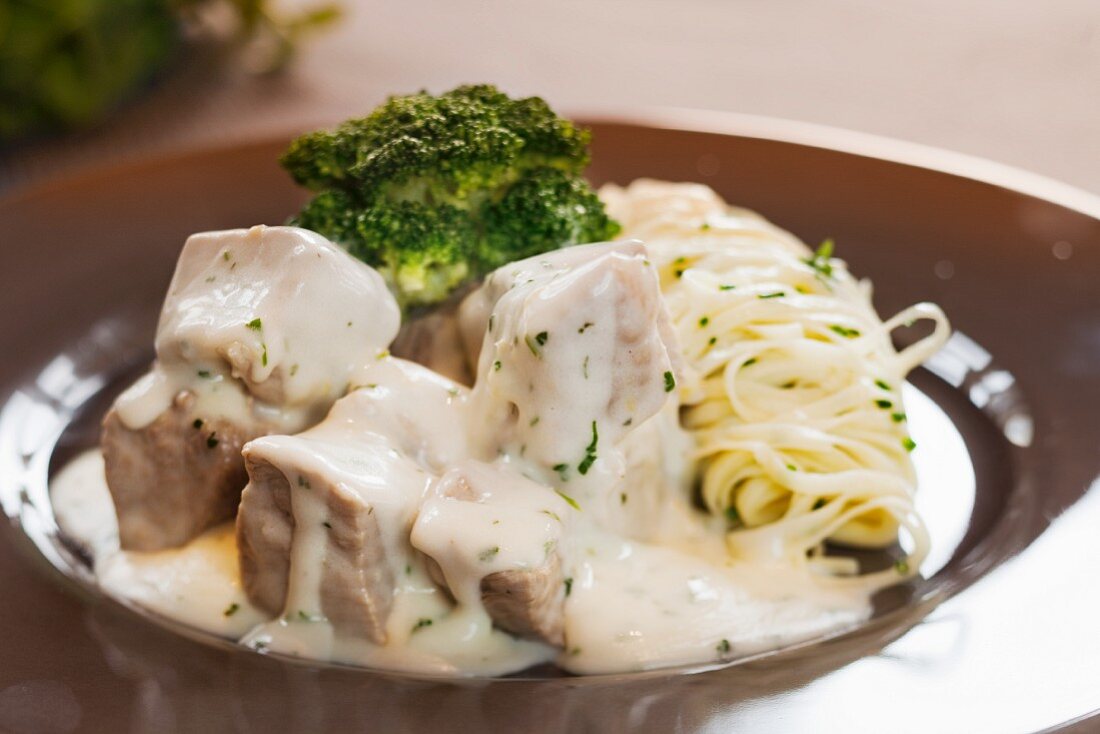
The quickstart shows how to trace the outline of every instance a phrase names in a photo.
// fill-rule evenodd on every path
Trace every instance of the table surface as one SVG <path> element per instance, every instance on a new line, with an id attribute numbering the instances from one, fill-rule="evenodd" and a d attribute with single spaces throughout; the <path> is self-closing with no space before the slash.
<path id="1" fill-rule="evenodd" d="M 367 111 L 389 93 L 446 89 L 459 83 L 491 81 L 516 94 L 539 94 L 566 113 L 665 106 L 728 110 L 816 122 L 920 142 L 995 159 L 1100 193 L 1100 4 L 1094 0 L 808 0 L 507 0 L 406 0 L 381 4 L 343 0 L 348 15 L 337 28 L 313 39 L 287 74 L 260 78 L 216 62 L 216 54 L 199 52 L 182 56 L 174 71 L 100 130 L 17 148 L 0 158 L 0 188 L 9 190 L 87 167 L 198 146 L 220 145 L 327 124 Z"/>

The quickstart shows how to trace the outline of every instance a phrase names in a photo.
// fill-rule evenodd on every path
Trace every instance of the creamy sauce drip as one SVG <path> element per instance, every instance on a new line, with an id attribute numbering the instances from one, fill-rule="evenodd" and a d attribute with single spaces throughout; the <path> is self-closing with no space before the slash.
<path id="1" fill-rule="evenodd" d="M 456 607 L 433 582 L 421 560 L 414 557 L 397 578 L 387 646 L 378 646 L 357 638 L 337 639 L 323 620 L 298 618 L 296 614 L 264 622 L 265 615 L 251 606 L 242 592 L 232 525 L 217 527 L 182 548 L 154 553 L 122 552 L 117 545 L 117 527 L 98 451 L 92 450 L 77 458 L 54 478 L 50 491 L 62 531 L 93 549 L 96 574 L 105 591 L 155 612 L 250 646 L 290 654 L 408 672 L 471 675 L 506 674 L 550 660 L 577 674 L 633 671 L 673 665 L 727 660 L 790 644 L 851 626 L 866 618 L 870 610 L 865 595 L 824 591 L 808 586 L 805 579 L 785 568 L 728 563 L 719 533 L 707 527 L 705 517 L 683 506 L 672 508 L 660 546 L 638 542 L 599 530 L 572 513 L 574 527 L 561 543 L 571 588 L 565 604 L 567 647 L 561 651 L 540 643 L 517 639 L 493 627 L 486 613 L 475 604 Z M 506 540 L 470 533 L 465 551 L 512 545 Z M 428 504 L 422 522 L 440 521 Z M 544 536 L 536 536 L 537 553 L 543 552 Z M 550 521 L 537 528 L 552 537 Z M 502 557 L 495 567 L 504 568 L 509 559 Z M 310 605 L 301 599 L 287 604 Z"/>

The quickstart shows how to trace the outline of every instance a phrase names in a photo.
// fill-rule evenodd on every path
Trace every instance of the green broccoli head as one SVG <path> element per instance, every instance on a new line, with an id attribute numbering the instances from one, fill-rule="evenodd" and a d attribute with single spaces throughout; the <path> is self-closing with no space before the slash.
<path id="1" fill-rule="evenodd" d="M 539 98 L 512 99 L 491 85 L 462 86 L 436 97 L 425 93 L 391 97 L 366 118 L 349 120 L 333 131 L 320 131 L 298 138 L 282 157 L 282 164 L 300 184 L 317 191 L 339 187 L 354 192 L 365 201 L 381 197 L 393 200 L 417 199 L 426 203 L 459 201 L 478 191 L 512 182 L 526 169 L 547 165 L 578 174 L 588 163 L 589 132 L 558 116 Z"/>
<path id="2" fill-rule="evenodd" d="M 318 193 L 294 221 L 339 242 L 385 275 L 402 305 L 412 307 L 443 301 L 453 289 L 505 263 L 562 246 L 606 239 L 619 230 L 580 174 L 588 162 L 589 132 L 558 116 L 539 98 L 512 99 L 490 85 L 462 86 L 439 96 L 422 93 L 390 98 L 367 117 L 347 121 L 334 130 L 311 133 L 293 142 L 280 161 L 296 181 Z"/>
<path id="3" fill-rule="evenodd" d="M 522 259 L 563 246 L 607 240 L 615 236 L 621 229 L 619 224 L 607 216 L 602 203 L 588 184 L 582 179 L 552 168 L 542 168 L 533 170 L 507 189 L 501 200 L 486 205 L 482 217 L 484 235 L 478 252 L 480 268 L 484 273 L 512 261 Z"/>
<path id="4" fill-rule="evenodd" d="M 347 193 L 340 190 L 321 191 L 309 201 L 298 214 L 290 220 L 290 224 L 312 230 L 322 234 L 334 241 L 343 244 L 348 250 L 354 250 L 359 243 L 357 224 L 359 213 L 357 204 Z"/>
<path id="5" fill-rule="evenodd" d="M 352 254 L 375 266 L 391 287 L 404 308 L 428 305 L 444 300 L 453 290 L 469 279 L 472 273 L 473 254 L 478 240 L 477 231 L 466 212 L 447 205 L 431 207 L 415 202 L 382 202 L 359 214 L 349 250 Z"/>

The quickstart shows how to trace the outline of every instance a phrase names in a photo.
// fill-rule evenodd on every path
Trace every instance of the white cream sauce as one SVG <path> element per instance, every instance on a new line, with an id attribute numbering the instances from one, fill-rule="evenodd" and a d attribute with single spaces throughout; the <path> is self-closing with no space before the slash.
<path id="1" fill-rule="evenodd" d="M 822 590 L 784 568 L 728 562 L 720 534 L 707 529 L 705 517 L 683 506 L 671 509 L 661 546 L 639 542 L 595 529 L 578 513 L 556 506 L 574 526 L 561 540 L 570 593 L 565 602 L 566 648 L 560 651 L 540 643 L 516 639 L 494 627 L 478 604 L 454 605 L 430 578 L 421 560 L 413 556 L 397 578 L 387 646 L 378 646 L 360 639 L 337 639 L 324 621 L 295 619 L 295 614 L 269 621 L 248 603 L 241 589 L 233 526 L 218 526 L 180 549 L 147 553 L 118 551 L 114 514 L 97 450 L 81 455 L 55 477 L 50 488 L 59 524 L 66 534 L 95 550 L 95 571 L 105 591 L 155 612 L 263 650 L 400 671 L 463 675 L 505 675 L 549 660 L 577 674 L 635 671 L 679 664 L 718 662 L 793 643 L 857 624 L 870 613 L 864 594 Z M 469 518 L 452 516 L 454 537 L 438 536 L 465 546 L 464 556 L 481 547 L 510 547 L 508 524 L 497 536 L 477 534 L 500 526 L 463 524 Z M 552 519 L 544 515 L 519 527 L 537 526 L 538 553 L 554 532 Z M 420 522 L 430 524 L 444 519 L 428 504 Z M 287 605 L 309 607 L 311 602 L 298 597 Z M 516 508 L 501 511 L 502 526 Z M 502 556 L 493 569 L 506 567 L 510 559 Z M 307 541 L 299 547 L 316 549 L 320 543 Z M 300 579 L 307 587 L 316 580 Z"/>

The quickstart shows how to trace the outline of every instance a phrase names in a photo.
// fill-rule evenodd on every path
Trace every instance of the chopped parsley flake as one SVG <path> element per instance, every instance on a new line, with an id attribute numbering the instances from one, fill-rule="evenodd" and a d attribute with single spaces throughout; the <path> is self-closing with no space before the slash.
<path id="1" fill-rule="evenodd" d="M 299 368 L 299 364 L 293 364 L 290 368 L 289 374 L 293 377 L 297 374 Z"/>
<path id="2" fill-rule="evenodd" d="M 568 481 L 568 472 L 569 466 L 564 463 L 560 463 L 554 466 L 553 465 L 553 470 L 558 473 L 561 480 L 564 481 Z"/>
<path id="3" fill-rule="evenodd" d="M 565 595 L 566 597 L 570 596 L 573 583 L 573 577 L 568 577 L 564 579 Z"/>
<path id="4" fill-rule="evenodd" d="M 633 417 L 626 419 L 623 424 L 624 427 L 630 426 L 633 421 Z"/>
<path id="5" fill-rule="evenodd" d="M 731 650 L 731 645 L 728 639 L 723 638 L 716 646 L 716 651 L 721 655 L 727 655 Z"/>
<path id="6" fill-rule="evenodd" d="M 219 442 L 217 438 L 215 433 L 211 433 L 208 437 L 206 443 L 207 447 L 211 449 L 215 448 Z"/>
<path id="7" fill-rule="evenodd" d="M 813 269 L 816 277 L 825 278 L 831 277 L 833 273 L 833 269 L 830 259 L 832 257 L 834 249 L 834 241 L 830 238 L 822 242 L 812 257 L 803 260 L 803 262 Z"/>
<path id="8" fill-rule="evenodd" d="M 664 378 L 664 386 L 665 392 L 671 392 L 675 388 L 676 384 L 674 376 L 671 371 L 665 371 L 663 376 Z"/>
<path id="9" fill-rule="evenodd" d="M 545 345 L 547 341 L 549 336 L 547 331 L 542 331 L 536 335 L 535 339 L 539 346 Z"/>
<path id="10" fill-rule="evenodd" d="M 539 349 L 534 339 L 528 334 L 525 338 L 525 342 L 533 355 L 537 357 L 541 357 Z"/>
<path id="11" fill-rule="evenodd" d="M 308 479 L 300 475 L 299 475 L 297 479 L 297 486 L 307 489 L 311 489 L 311 485 Z"/>
<path id="12" fill-rule="evenodd" d="M 564 500 L 572 507 L 580 512 L 581 508 L 575 499 L 574 499 L 560 490 L 555 490 L 558 495 Z"/>
<path id="13" fill-rule="evenodd" d="M 495 362 L 494 360 L 493 367 L 494 371 L 498 371 L 502 368 L 502 364 L 500 360 L 496 360 Z"/>
<path id="14" fill-rule="evenodd" d="M 193 422 L 193 424 L 192 424 L 195 429 L 199 429 L 203 427 L 204 421 L 200 418 L 196 418 Z"/>
<path id="15" fill-rule="evenodd" d="M 529 426 L 533 427 L 539 423 L 540 421 L 540 416 L 536 416 L 529 422 Z"/>
<path id="16" fill-rule="evenodd" d="M 594 326 L 593 322 L 586 322 L 578 330 L 578 334 L 583 334 L 589 327 Z"/>
<path id="17" fill-rule="evenodd" d="M 390 351 L 387 349 L 381 349 L 376 355 L 376 360 L 382 360 L 390 356 Z"/>
<path id="18" fill-rule="evenodd" d="M 266 343 L 262 344 L 263 349 L 262 354 L 262 360 L 261 358 L 262 366 L 268 366 L 268 351 Z"/>
<path id="19" fill-rule="evenodd" d="M 704 316 L 699 319 L 699 324 L 700 328 L 704 328 L 708 325 L 710 320 L 708 316 Z"/>
<path id="20" fill-rule="evenodd" d="M 240 609 L 240 605 L 234 602 L 229 605 L 223 612 L 223 616 L 228 617 L 232 616 Z"/>
<path id="21" fill-rule="evenodd" d="M 247 328 L 257 332 L 262 330 L 262 321 L 260 318 L 256 318 L 246 324 Z"/>
<path id="22" fill-rule="evenodd" d="M 700 227 L 701 232 L 702 231 L 708 231 L 711 227 L 710 223 L 704 222 Z"/>
<path id="23" fill-rule="evenodd" d="M 739 514 L 735 506 L 731 505 L 725 509 L 724 514 L 727 520 L 731 522 L 738 522 L 740 519 Z"/>
<path id="24" fill-rule="evenodd" d="M 491 314 L 489 318 L 487 330 L 490 334 L 493 330 L 495 314 Z"/>
<path id="25" fill-rule="evenodd" d="M 597 458 L 598 432 L 597 423 L 594 419 L 591 424 L 592 432 L 592 439 L 590 443 L 586 448 L 586 454 L 584 458 L 578 466 L 578 470 L 581 475 L 585 475 Z"/>
<path id="26" fill-rule="evenodd" d="M 715 345 L 717 341 L 717 337 L 713 336 L 708 340 L 708 344 L 709 346 L 713 346 Z"/>
<path id="27" fill-rule="evenodd" d="M 798 467 L 794 464 L 788 463 L 787 465 L 786 463 L 786 468 L 790 471 L 794 472 L 798 471 Z"/>
<path id="28" fill-rule="evenodd" d="M 906 420 L 906 414 L 902 412 L 896 412 L 892 413 L 891 417 L 894 422 L 898 423 L 902 422 Z"/>
<path id="29" fill-rule="evenodd" d="M 412 628 L 411 632 L 416 632 L 423 628 L 431 626 L 433 624 L 433 620 L 430 618 L 420 618 Z"/>
<path id="30" fill-rule="evenodd" d="M 836 324 L 829 326 L 830 330 L 846 338 L 858 338 L 862 333 L 857 329 L 851 328 Z"/>
<path id="31" fill-rule="evenodd" d="M 500 551 L 500 546 L 494 546 L 479 553 L 478 558 L 480 562 L 487 562 L 494 558 Z"/>
<path id="32" fill-rule="evenodd" d="M 620 494 L 620 503 L 621 505 L 625 505 L 628 501 L 628 497 L 627 493 L 623 492 L 621 493 Z"/>
<path id="33" fill-rule="evenodd" d="M 757 363 L 758 359 L 754 357 L 745 361 L 742 365 L 743 367 L 747 367 Z"/>
<path id="34" fill-rule="evenodd" d="M 823 498 L 818 498 L 815 502 L 812 508 L 813 510 L 817 510 L 825 506 L 828 502 Z"/>
<path id="35" fill-rule="evenodd" d="M 582 365 L 582 372 L 585 379 L 589 379 L 588 367 L 590 356 L 586 355 Z"/>
<path id="36" fill-rule="evenodd" d="M 894 566 L 899 574 L 908 574 L 910 569 L 908 562 L 904 558 L 895 562 Z"/>
<path id="37" fill-rule="evenodd" d="M 916 448 L 916 444 L 914 440 L 910 437 L 905 437 L 902 442 L 902 446 L 904 447 L 906 451 L 911 452 Z"/>
<path id="38" fill-rule="evenodd" d="M 785 295 L 783 291 L 774 292 L 765 294 L 759 294 L 758 297 L 760 299 L 770 299 L 782 297 Z"/>
<path id="39" fill-rule="evenodd" d="M 562 521 L 559 515 L 551 510 L 547 509 L 542 509 L 540 512 L 556 520 L 560 523 Z"/>
<path id="40" fill-rule="evenodd" d="M 889 400 L 883 399 L 878 399 L 874 401 L 874 402 L 877 407 L 884 410 L 889 409 L 893 407 L 893 403 Z"/>
<path id="41" fill-rule="evenodd" d="M 683 269 L 677 269 L 673 271 L 676 278 L 682 278 L 684 271 Z"/>
<path id="42" fill-rule="evenodd" d="M 210 379 L 211 375 L 210 371 L 206 370 L 198 370 L 197 374 L 199 378 L 206 379 Z"/>
<path id="43" fill-rule="evenodd" d="M 331 523 L 327 521 L 323 521 L 322 524 L 326 529 L 332 529 L 332 526 L 333 527 Z"/>
<path id="44" fill-rule="evenodd" d="M 734 290 L 737 286 L 730 284 L 723 284 L 719 286 L 719 291 L 727 291 Z"/>
<path id="45" fill-rule="evenodd" d="M 223 258 L 225 261 L 229 261 L 231 256 L 229 250 L 225 250 L 224 252 L 223 250 Z"/>
<path id="46" fill-rule="evenodd" d="M 891 388 L 889 384 L 880 379 L 876 379 L 874 384 L 883 390 L 887 391 L 891 391 Z"/>

